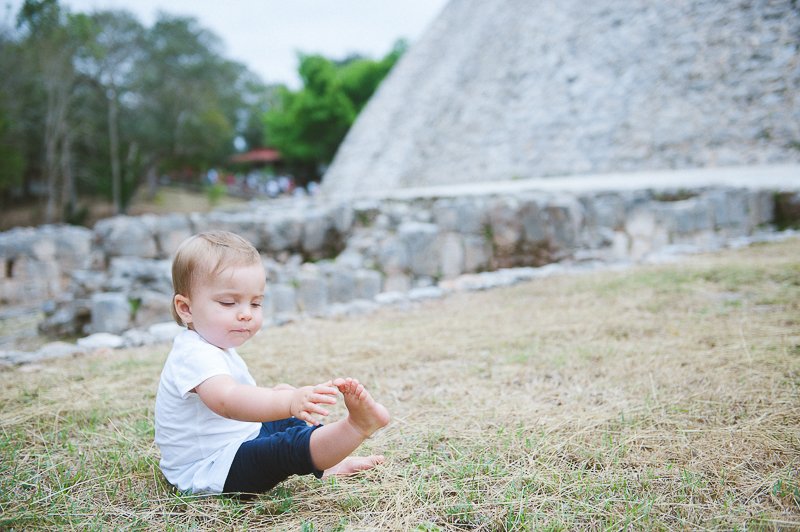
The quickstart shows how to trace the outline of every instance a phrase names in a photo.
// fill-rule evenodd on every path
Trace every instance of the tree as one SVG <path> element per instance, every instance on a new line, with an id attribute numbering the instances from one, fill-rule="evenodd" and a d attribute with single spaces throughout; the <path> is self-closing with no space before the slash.
<path id="1" fill-rule="evenodd" d="M 122 212 L 144 176 L 155 186 L 157 175 L 182 173 L 193 178 L 209 167 L 225 164 L 234 150 L 233 141 L 237 136 L 253 143 L 263 143 L 263 127 L 253 128 L 254 116 L 260 116 L 268 105 L 271 92 L 245 66 L 222 57 L 220 40 L 193 19 L 161 15 L 153 26 L 146 29 L 126 11 L 107 11 L 73 15 L 55 0 L 25 0 L 18 14 L 16 32 L 0 30 L 0 71 L 14 74 L 0 78 L 0 208 L 15 199 L 45 198 L 45 222 L 76 221 L 77 196 L 100 195 L 112 199 L 116 212 Z"/>
<path id="2" fill-rule="evenodd" d="M 221 47 L 218 38 L 211 33 L 199 27 L 195 19 L 162 15 L 148 32 L 145 41 L 145 53 L 136 66 L 137 77 L 135 85 L 139 97 L 133 106 L 137 116 L 137 134 L 145 154 L 148 179 L 152 191 L 157 173 L 189 168 L 206 168 L 227 158 L 233 150 L 233 140 L 236 135 L 237 112 L 244 106 L 238 90 L 241 85 L 240 80 L 248 75 L 247 69 L 238 63 L 221 58 L 217 51 Z"/>
<path id="3" fill-rule="evenodd" d="M 102 11 L 91 14 L 92 30 L 92 44 L 86 48 L 84 56 L 79 64 L 81 69 L 107 104 L 108 159 L 110 163 L 112 199 L 115 213 L 124 211 L 123 190 L 123 166 L 121 158 L 120 125 L 120 98 L 129 91 L 128 87 L 134 66 L 141 54 L 145 28 L 127 11 Z"/>
<path id="4" fill-rule="evenodd" d="M 44 88 L 46 103 L 44 130 L 44 170 L 47 187 L 47 203 L 45 213 L 45 223 L 51 223 L 61 219 L 64 212 L 73 210 L 75 195 L 71 151 L 72 138 L 69 121 L 70 106 L 77 79 L 74 61 L 79 48 L 86 43 L 89 35 L 88 19 L 83 15 L 72 15 L 62 10 L 56 0 L 25 0 L 18 17 L 18 26 L 26 28 L 28 33 L 28 44 L 26 48 L 37 66 L 41 84 Z"/>
<path id="5" fill-rule="evenodd" d="M 31 100 L 24 96 L 31 94 L 23 88 L 29 86 L 27 72 L 24 68 L 24 63 L 20 60 L 19 45 L 11 38 L 10 29 L 0 28 L 0 72 L 16 73 L 0 77 L 0 200 L 4 200 L 12 191 L 20 189 L 24 184 L 24 176 L 26 169 L 26 152 L 28 137 L 24 110 L 32 108 L 27 105 Z"/>
<path id="6" fill-rule="evenodd" d="M 338 63 L 318 55 L 300 55 L 299 73 L 304 86 L 298 91 L 292 91 L 283 86 L 278 89 L 278 104 L 265 113 L 264 120 L 267 141 L 282 153 L 302 184 L 318 179 L 333 158 L 340 144 L 356 117 L 406 48 L 404 41 L 399 41 L 390 53 L 379 62 L 358 56 L 348 58 Z"/>

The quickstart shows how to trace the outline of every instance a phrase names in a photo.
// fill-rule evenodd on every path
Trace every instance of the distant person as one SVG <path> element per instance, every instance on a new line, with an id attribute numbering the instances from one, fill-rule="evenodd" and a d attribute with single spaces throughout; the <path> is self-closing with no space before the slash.
<path id="1" fill-rule="evenodd" d="M 282 175 L 277 178 L 278 185 L 281 193 L 284 194 L 288 193 L 290 190 L 290 181 L 289 177 L 285 175 Z"/>
<path id="2" fill-rule="evenodd" d="M 161 375 L 155 406 L 155 440 L 161 452 L 160 466 L 168 481 L 182 491 L 197 493 L 258 493 L 267 491 L 293 474 L 346 475 L 373 468 L 384 461 L 384 456 L 349 457 L 364 440 L 389 423 L 389 412 L 354 378 L 339 378 L 313 386 L 296 388 L 285 383 L 269 388 L 257 387 L 244 362 L 235 350 L 258 332 L 262 324 L 262 306 L 266 275 L 257 250 L 242 237 L 223 231 L 211 231 L 190 237 L 179 246 L 172 267 L 174 294 L 172 312 L 177 322 L 188 327 L 176 337 Z M 327 405 L 335 404 L 338 393 L 342 393 L 349 416 L 323 427 L 317 419 L 328 414 Z"/>
<path id="3" fill-rule="evenodd" d="M 219 176 L 219 172 L 215 169 L 213 168 L 208 171 L 206 176 L 208 184 L 210 185 L 214 185 L 217 183 Z"/>
<path id="4" fill-rule="evenodd" d="M 280 194 L 281 190 L 279 185 L 275 179 L 272 179 L 267 182 L 267 195 L 271 198 L 276 198 Z"/>

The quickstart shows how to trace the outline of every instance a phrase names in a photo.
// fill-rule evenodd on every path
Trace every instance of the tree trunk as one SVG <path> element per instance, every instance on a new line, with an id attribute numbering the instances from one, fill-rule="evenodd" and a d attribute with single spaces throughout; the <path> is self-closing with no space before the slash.
<path id="1" fill-rule="evenodd" d="M 61 203 L 62 207 L 62 221 L 71 221 L 76 211 L 76 193 L 74 183 L 74 177 L 72 165 L 72 155 L 71 148 L 72 134 L 64 123 L 61 147 L 60 168 L 60 173 L 62 177 Z"/>
<path id="2" fill-rule="evenodd" d="M 56 81 L 48 84 L 47 91 L 47 106 L 45 128 L 45 171 L 47 183 L 47 202 L 45 212 L 45 223 L 53 223 L 61 220 L 61 203 L 59 195 L 59 186 L 61 179 L 60 147 L 64 140 L 66 128 L 66 114 L 69 100 L 68 89 L 63 82 Z"/>
<path id="3" fill-rule="evenodd" d="M 119 154 L 118 114 L 117 99 L 117 91 L 112 87 L 109 91 L 108 121 L 109 133 L 110 159 L 112 176 L 112 197 L 115 214 L 119 214 L 123 211 L 122 196 L 122 183 Z"/>
<path id="4" fill-rule="evenodd" d="M 157 163 L 153 161 L 148 167 L 146 175 L 147 188 L 148 192 L 148 199 L 153 200 L 157 194 L 158 184 Z"/>

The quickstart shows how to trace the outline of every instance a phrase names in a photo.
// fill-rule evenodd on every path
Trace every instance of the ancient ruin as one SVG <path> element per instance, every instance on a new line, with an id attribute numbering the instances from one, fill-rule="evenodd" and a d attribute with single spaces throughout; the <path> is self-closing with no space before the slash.
<path id="1" fill-rule="evenodd" d="M 678 2 L 547 0 L 506 0 L 502 1 L 452 0 L 393 70 L 358 119 L 325 176 L 322 189 L 330 195 L 353 195 L 396 188 L 512 180 L 575 174 L 800 162 L 800 9 L 793 0 L 761 0 L 749 1 L 687 0 Z"/>

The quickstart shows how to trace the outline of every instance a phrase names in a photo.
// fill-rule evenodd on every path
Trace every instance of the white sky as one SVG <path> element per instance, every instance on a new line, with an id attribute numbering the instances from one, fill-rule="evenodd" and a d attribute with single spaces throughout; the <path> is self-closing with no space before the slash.
<path id="1" fill-rule="evenodd" d="M 243 63 L 269 83 L 282 82 L 296 88 L 299 82 L 297 76 L 297 52 L 318 53 L 331 58 L 342 58 L 352 53 L 358 53 L 377 59 L 387 54 L 397 39 L 406 38 L 413 43 L 446 4 L 447 0 L 147 0 L 59 0 L 72 11 L 90 12 L 96 9 L 125 9 L 135 14 L 146 27 L 152 25 L 158 11 L 197 18 L 202 26 L 213 31 L 225 44 L 224 57 Z M 10 6 L 15 15 L 24 0 L 0 0 L 0 7 Z"/>

